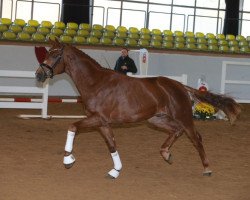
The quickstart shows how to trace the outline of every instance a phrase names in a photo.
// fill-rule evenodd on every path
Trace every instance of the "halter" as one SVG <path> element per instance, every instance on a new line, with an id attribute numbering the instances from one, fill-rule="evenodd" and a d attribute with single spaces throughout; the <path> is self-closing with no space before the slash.
<path id="1" fill-rule="evenodd" d="M 42 69 L 44 73 L 46 78 L 53 78 L 54 74 L 54 72 L 53 71 L 56 66 L 60 61 L 62 57 L 64 46 L 60 49 L 55 49 L 49 52 L 50 54 L 53 51 L 61 51 L 61 53 L 57 57 L 55 61 L 52 66 L 49 65 L 45 63 L 44 62 L 40 64 L 40 66 Z M 49 70 L 46 70 L 47 69 Z"/>

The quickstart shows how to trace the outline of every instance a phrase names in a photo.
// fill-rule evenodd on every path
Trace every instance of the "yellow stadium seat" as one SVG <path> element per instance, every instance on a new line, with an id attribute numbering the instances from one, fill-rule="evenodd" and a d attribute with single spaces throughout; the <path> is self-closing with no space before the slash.
<path id="1" fill-rule="evenodd" d="M 225 40 L 226 38 L 224 34 L 217 34 L 216 37 L 217 40 Z"/>
<path id="2" fill-rule="evenodd" d="M 137 46 L 138 44 L 136 39 L 131 38 L 127 38 L 125 42 L 125 45 L 128 46 Z"/>
<path id="3" fill-rule="evenodd" d="M 127 37 L 129 38 L 138 40 L 139 38 L 139 34 L 135 33 L 128 33 L 128 36 Z"/>
<path id="4" fill-rule="evenodd" d="M 207 45 L 203 43 L 199 43 L 201 44 L 197 44 L 197 49 L 203 51 L 204 51 L 208 49 Z"/>
<path id="5" fill-rule="evenodd" d="M 59 39 L 61 42 L 66 43 L 72 43 L 73 41 L 72 37 L 68 35 L 61 35 Z"/>
<path id="6" fill-rule="evenodd" d="M 51 34 L 58 36 L 59 36 L 63 35 L 64 31 L 62 29 L 56 28 L 52 28 L 50 32 L 51 32 Z"/>
<path id="7" fill-rule="evenodd" d="M 86 43 L 86 38 L 81 36 L 74 36 L 73 41 L 73 43 L 78 44 L 82 44 Z"/>
<path id="8" fill-rule="evenodd" d="M 37 29 L 37 33 L 43 34 L 45 36 L 50 33 L 50 30 L 48 28 L 42 27 L 38 27 Z"/>
<path id="9" fill-rule="evenodd" d="M 162 48 L 162 44 L 161 41 L 157 40 L 151 40 L 150 43 L 150 47 L 157 48 Z"/>
<path id="10" fill-rule="evenodd" d="M 23 28 L 23 32 L 25 32 L 31 35 L 36 32 L 36 28 L 31 26 L 24 26 Z"/>
<path id="11" fill-rule="evenodd" d="M 140 39 L 146 40 L 150 40 L 151 38 L 152 37 L 148 34 L 140 34 Z"/>
<path id="12" fill-rule="evenodd" d="M 174 47 L 173 43 L 174 42 L 170 41 L 163 40 L 162 47 L 168 49 L 170 49 Z"/>
<path id="13" fill-rule="evenodd" d="M 152 35 L 158 35 L 162 36 L 162 33 L 160 29 L 152 29 L 151 34 Z"/>
<path id="14" fill-rule="evenodd" d="M 125 32 L 117 32 L 116 35 L 116 37 L 124 39 L 127 38 L 127 33 Z"/>
<path id="15" fill-rule="evenodd" d="M 58 40 L 58 36 L 54 34 L 50 33 L 51 34 L 46 35 L 46 41 L 52 40 L 55 41 L 56 37 Z"/>
<path id="16" fill-rule="evenodd" d="M 239 41 L 239 47 L 246 46 L 248 46 L 248 42 L 245 40 L 241 40 L 243 41 Z"/>
<path id="17" fill-rule="evenodd" d="M 229 49 L 229 51 L 234 53 L 238 53 L 240 50 L 238 46 L 230 46 Z"/>
<path id="18" fill-rule="evenodd" d="M 37 33 L 33 33 L 32 36 L 31 35 L 33 41 L 38 42 L 44 42 L 45 40 L 45 36 L 43 34 Z"/>
<path id="19" fill-rule="evenodd" d="M 53 28 L 60 29 L 64 30 L 66 27 L 65 23 L 63 22 L 58 21 L 54 23 Z"/>
<path id="20" fill-rule="evenodd" d="M 77 36 L 79 36 L 87 38 L 90 34 L 88 30 L 84 29 L 79 29 L 77 32 Z"/>
<path id="21" fill-rule="evenodd" d="M 139 39 L 138 41 L 138 45 L 141 47 L 149 47 L 150 43 L 149 44 L 149 40 L 143 39 Z"/>
<path id="22" fill-rule="evenodd" d="M 170 30 L 163 30 L 163 35 L 164 37 L 169 36 L 173 36 L 173 32 Z"/>
<path id="23" fill-rule="evenodd" d="M 139 32 L 138 28 L 134 27 L 129 27 L 128 32 L 129 33 L 135 34 L 139 34 Z"/>
<path id="24" fill-rule="evenodd" d="M 91 29 L 91 25 L 87 23 L 81 23 L 79 26 L 79 30 L 87 30 L 89 32 Z"/>
<path id="25" fill-rule="evenodd" d="M 17 37 L 15 33 L 11 31 L 6 31 L 1 34 L 3 34 L 2 37 L 3 39 L 8 40 L 16 40 L 16 36 Z"/>
<path id="26" fill-rule="evenodd" d="M 189 38 L 195 38 L 195 34 L 194 33 L 190 31 L 186 31 L 184 35 L 184 37 Z"/>
<path id="27" fill-rule="evenodd" d="M 208 46 L 208 50 L 211 51 L 218 51 L 219 49 L 217 44 L 209 44 Z"/>
<path id="28" fill-rule="evenodd" d="M 12 25 L 9 26 L 9 30 L 15 33 L 16 34 L 22 31 L 22 27 L 17 25 L 12 24 Z"/>
<path id="29" fill-rule="evenodd" d="M 192 43 L 196 43 L 196 39 L 193 37 L 186 37 L 185 42 L 191 44 Z"/>
<path id="30" fill-rule="evenodd" d="M 214 45 L 212 44 L 216 45 L 218 44 L 218 43 L 217 39 L 213 38 L 211 38 L 207 40 L 207 44 L 210 45 Z"/>
<path id="31" fill-rule="evenodd" d="M 205 38 L 205 37 L 204 33 L 200 32 L 196 32 L 195 35 L 196 38 Z"/>
<path id="32" fill-rule="evenodd" d="M 93 24 L 92 26 L 92 30 L 97 30 L 101 32 L 103 32 L 103 26 L 99 24 Z"/>
<path id="33" fill-rule="evenodd" d="M 150 35 L 151 33 L 151 31 L 147 28 L 141 28 L 140 30 L 140 34 L 146 34 Z"/>
<path id="34" fill-rule="evenodd" d="M 246 39 L 246 41 L 250 42 L 250 36 L 247 36 Z"/>
<path id="35" fill-rule="evenodd" d="M 106 25 L 104 29 L 106 31 L 111 32 L 115 32 L 116 30 L 114 26 L 112 25 Z"/>
<path id="36" fill-rule="evenodd" d="M 5 26 L 10 26 L 12 23 L 11 19 L 7 18 L 0 18 L 0 24 L 7 25 Z"/>
<path id="37" fill-rule="evenodd" d="M 182 42 L 174 42 L 174 48 L 177 49 L 185 49 L 185 44 Z"/>
<path id="38" fill-rule="evenodd" d="M 126 33 L 127 35 L 127 31 L 128 31 L 126 27 L 122 26 L 118 26 L 116 29 L 116 32 L 119 33 Z"/>
<path id="39" fill-rule="evenodd" d="M 87 43 L 93 45 L 99 44 L 99 39 L 97 37 L 91 36 L 87 38 Z"/>
<path id="40" fill-rule="evenodd" d="M 3 24 L 0 24 L 0 32 L 3 32 L 8 31 L 8 26 Z"/>
<path id="41" fill-rule="evenodd" d="M 29 34 L 25 32 L 19 32 L 17 35 L 17 39 L 23 41 L 30 41 L 31 39 L 31 38 L 30 34 Z"/>
<path id="42" fill-rule="evenodd" d="M 191 50 L 195 50 L 196 49 L 196 45 L 193 43 L 187 43 L 185 47 L 186 49 Z"/>
<path id="43" fill-rule="evenodd" d="M 249 47 L 247 46 L 244 46 L 240 47 L 240 52 L 243 53 L 249 53 L 250 51 Z"/>
<path id="44" fill-rule="evenodd" d="M 125 43 L 124 39 L 116 37 L 115 37 L 112 42 L 114 46 L 115 45 L 117 46 L 121 46 L 125 45 Z"/>
<path id="45" fill-rule="evenodd" d="M 113 31 L 109 31 L 105 30 L 103 33 L 103 37 L 107 37 L 113 39 L 115 37 L 115 33 Z"/>
<path id="46" fill-rule="evenodd" d="M 27 24 L 26 23 L 23 19 L 15 19 L 13 23 L 15 25 L 19 25 L 17 26 L 23 27 Z"/>
<path id="47" fill-rule="evenodd" d="M 174 41 L 177 42 L 185 43 L 183 42 L 185 42 L 185 38 L 182 36 L 176 36 L 175 38 L 174 36 Z"/>
<path id="48" fill-rule="evenodd" d="M 100 39 L 100 43 L 103 45 L 112 45 L 112 39 L 111 38 L 103 37 Z"/>
<path id="49" fill-rule="evenodd" d="M 40 27 L 44 27 L 50 29 L 53 27 L 53 26 L 52 22 L 48 21 L 42 21 L 40 25 Z"/>
<path id="50" fill-rule="evenodd" d="M 230 41 L 235 40 L 235 36 L 231 34 L 227 34 L 226 36 L 226 40 Z"/>
<path id="51" fill-rule="evenodd" d="M 40 24 L 39 23 L 37 20 L 28 20 L 27 25 L 30 26 L 37 28 Z"/>
<path id="52" fill-rule="evenodd" d="M 198 45 L 199 44 L 206 44 L 207 42 L 207 40 L 205 38 L 199 37 L 196 39 Z"/>
<path id="53" fill-rule="evenodd" d="M 90 35 L 91 36 L 95 37 L 99 39 L 102 37 L 102 32 L 99 30 L 91 30 Z"/>
<path id="54" fill-rule="evenodd" d="M 216 36 L 212 33 L 207 33 L 205 37 L 207 39 L 216 39 Z"/>
<path id="55" fill-rule="evenodd" d="M 151 39 L 153 40 L 157 40 L 161 42 L 163 39 L 161 35 L 152 35 Z"/>
<path id="56" fill-rule="evenodd" d="M 229 51 L 229 47 L 226 45 L 220 45 L 219 47 L 219 51 L 224 52 L 228 52 Z"/>
<path id="57" fill-rule="evenodd" d="M 228 46 L 228 41 L 224 40 L 218 40 L 218 45 L 223 46 Z"/>
<path id="58" fill-rule="evenodd" d="M 68 29 L 67 27 L 64 31 L 64 34 L 62 35 L 68 35 L 66 36 L 74 37 L 77 33 L 75 29 Z"/>
<path id="59" fill-rule="evenodd" d="M 236 38 L 237 41 L 246 41 L 246 38 L 245 37 L 241 35 L 237 35 Z"/>
<path id="60" fill-rule="evenodd" d="M 68 22 L 66 25 L 67 30 L 68 29 L 72 29 L 77 31 L 78 29 L 78 24 L 74 22 Z"/>
<path id="61" fill-rule="evenodd" d="M 166 36 L 168 35 L 164 36 L 163 41 L 169 41 L 173 42 L 174 40 L 173 36 Z"/>
<path id="62" fill-rule="evenodd" d="M 234 46 L 238 46 L 238 41 L 234 40 L 230 40 L 232 41 L 228 41 L 228 43 L 229 47 Z"/>
<path id="63" fill-rule="evenodd" d="M 184 33 L 181 31 L 174 31 L 173 35 L 176 37 L 184 37 Z"/>

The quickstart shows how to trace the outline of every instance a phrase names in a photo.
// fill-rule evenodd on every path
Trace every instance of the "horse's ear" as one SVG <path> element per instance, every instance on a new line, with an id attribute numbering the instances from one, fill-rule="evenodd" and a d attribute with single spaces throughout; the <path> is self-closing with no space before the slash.
<path id="1" fill-rule="evenodd" d="M 48 52 L 45 47 L 36 47 L 35 45 L 35 53 L 37 60 L 40 64 L 44 62 L 47 52 Z"/>

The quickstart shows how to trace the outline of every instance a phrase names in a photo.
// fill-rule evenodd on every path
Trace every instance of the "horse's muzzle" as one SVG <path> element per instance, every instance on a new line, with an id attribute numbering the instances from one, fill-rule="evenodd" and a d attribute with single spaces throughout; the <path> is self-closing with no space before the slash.
<path id="1" fill-rule="evenodd" d="M 41 83 L 45 82 L 45 81 L 47 78 L 46 74 L 42 72 L 38 72 L 34 75 L 36 75 L 36 80 L 39 82 L 43 82 Z"/>

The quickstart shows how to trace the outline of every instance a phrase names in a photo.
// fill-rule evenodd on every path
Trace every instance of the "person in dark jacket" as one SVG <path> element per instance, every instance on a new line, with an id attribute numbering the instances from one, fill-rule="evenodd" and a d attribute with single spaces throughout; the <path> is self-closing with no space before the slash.
<path id="1" fill-rule="evenodd" d="M 137 72 L 137 68 L 135 64 L 133 59 L 128 56 L 128 49 L 124 48 L 121 51 L 121 55 L 116 62 L 116 64 L 114 70 L 124 74 L 128 74 L 126 73 L 129 72 L 136 73 Z"/>

